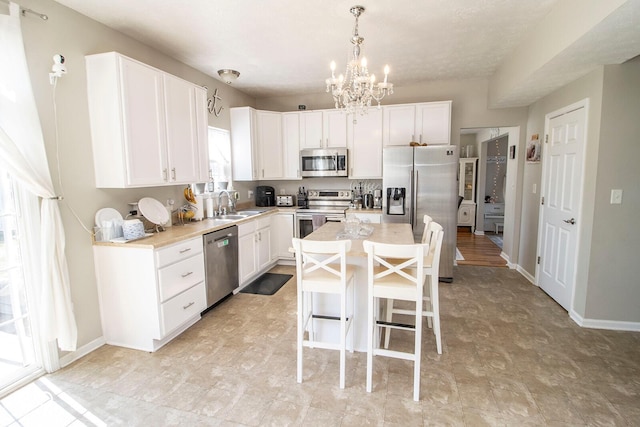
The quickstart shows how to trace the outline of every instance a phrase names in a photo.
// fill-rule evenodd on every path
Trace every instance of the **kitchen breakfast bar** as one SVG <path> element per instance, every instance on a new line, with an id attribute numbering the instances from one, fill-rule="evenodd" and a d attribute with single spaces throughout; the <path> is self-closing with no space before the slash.
<path id="1" fill-rule="evenodd" d="M 414 244 L 414 239 L 411 226 L 406 224 L 381 223 L 383 224 L 366 224 L 374 229 L 370 235 L 351 239 L 352 243 L 351 248 L 347 255 L 347 263 L 355 267 L 354 308 L 354 316 L 350 334 L 354 334 L 354 350 L 366 352 L 367 342 L 367 255 L 363 247 L 363 241 L 368 240 L 380 243 L 397 244 Z M 316 339 L 320 341 L 339 342 L 339 323 L 334 320 L 315 319 L 315 326 Z M 329 316 L 339 316 L 340 311 L 339 297 L 335 295 L 319 294 L 314 299 L 314 312 Z M 344 231 L 344 224 L 337 222 L 328 222 L 305 238 L 305 240 L 328 241 L 338 240 Z M 348 344 L 351 337 L 347 337 Z"/>

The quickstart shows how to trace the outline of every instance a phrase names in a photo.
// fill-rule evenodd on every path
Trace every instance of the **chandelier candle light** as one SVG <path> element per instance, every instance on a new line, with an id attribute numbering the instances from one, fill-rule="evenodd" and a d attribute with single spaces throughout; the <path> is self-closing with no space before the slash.
<path id="1" fill-rule="evenodd" d="M 393 94 L 393 84 L 388 82 L 389 66 L 384 67 L 384 81 L 376 84 L 374 74 L 369 75 L 366 58 L 360 59 L 361 45 L 365 39 L 358 34 L 358 18 L 366 9 L 361 6 L 354 6 L 349 10 L 355 18 L 355 24 L 352 36 L 350 40 L 353 45 L 353 56 L 347 65 L 346 73 L 336 78 L 335 73 L 336 66 L 335 61 L 331 61 L 331 77 L 326 80 L 326 91 L 331 93 L 335 101 L 335 109 L 342 109 L 348 114 L 354 114 L 354 123 L 356 123 L 355 113 L 362 115 L 366 114 L 367 110 L 371 105 L 372 99 L 377 101 L 379 109 L 381 100 L 388 94 Z"/>

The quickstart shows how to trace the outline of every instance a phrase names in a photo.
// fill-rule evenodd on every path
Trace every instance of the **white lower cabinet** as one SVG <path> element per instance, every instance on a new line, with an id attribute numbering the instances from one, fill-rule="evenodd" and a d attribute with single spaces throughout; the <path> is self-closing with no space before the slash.
<path id="1" fill-rule="evenodd" d="M 272 257 L 275 259 L 279 259 L 294 260 L 294 254 L 288 251 L 292 244 L 292 239 L 294 235 L 294 213 L 281 213 L 283 212 L 271 216 L 271 247 Z"/>
<path id="2" fill-rule="evenodd" d="M 471 201 L 463 200 L 458 210 L 458 221 L 457 226 L 467 226 L 471 227 L 472 234 L 475 230 L 476 204 Z"/>
<path id="3" fill-rule="evenodd" d="M 103 333 L 106 343 L 151 352 L 155 351 L 200 319 L 200 314 L 206 307 L 206 297 L 203 247 L 201 236 L 159 249 L 139 247 L 115 246 L 93 246 L 98 287 Z"/>
<path id="4" fill-rule="evenodd" d="M 271 218 L 269 216 L 255 220 L 238 224 L 239 261 L 239 280 L 241 288 L 260 273 L 264 272 L 272 263 L 271 248 L 271 228 L 270 224 Z"/>

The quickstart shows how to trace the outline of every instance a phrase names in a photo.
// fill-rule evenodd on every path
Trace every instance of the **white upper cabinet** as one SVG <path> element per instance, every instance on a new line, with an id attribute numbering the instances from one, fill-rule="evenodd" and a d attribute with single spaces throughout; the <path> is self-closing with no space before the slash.
<path id="1" fill-rule="evenodd" d="M 300 172 L 300 120 L 298 112 L 282 113 L 282 132 L 284 159 L 283 179 L 301 179 Z"/>
<path id="2" fill-rule="evenodd" d="M 427 143 L 429 145 L 450 145 L 451 117 L 451 101 L 425 103 L 383 106 L 383 146 L 407 146 L 411 142 Z"/>
<path id="3" fill-rule="evenodd" d="M 375 108 L 371 108 L 366 115 L 358 116 L 355 125 L 352 120 L 349 123 L 350 140 L 349 149 L 349 178 L 354 179 L 382 179 L 382 110 Z"/>
<path id="4" fill-rule="evenodd" d="M 257 123 L 256 110 L 249 107 L 230 108 L 230 116 L 232 159 L 232 172 L 234 181 L 252 181 L 258 179 L 258 149 L 256 133 L 257 131 Z"/>
<path id="5" fill-rule="evenodd" d="M 451 101 L 423 103 L 416 105 L 416 134 L 419 135 L 419 142 L 431 145 L 450 145 L 451 123 Z"/>
<path id="6" fill-rule="evenodd" d="M 174 185 L 193 182 L 207 176 L 206 160 L 208 156 L 206 134 L 207 127 L 205 110 L 206 94 L 204 89 L 115 52 L 86 56 L 88 98 L 96 184 L 97 188 L 119 188 Z"/>
<path id="7" fill-rule="evenodd" d="M 300 112 L 300 129 L 301 133 L 300 144 L 300 149 L 317 148 L 323 148 L 323 122 L 322 111 L 309 111 L 307 112 Z"/>
<path id="8" fill-rule="evenodd" d="M 325 110 L 323 113 L 323 128 L 324 148 L 343 148 L 348 146 L 347 134 L 347 116 L 342 110 Z"/>
<path id="9" fill-rule="evenodd" d="M 203 151 L 200 146 L 199 141 L 207 138 L 206 133 L 200 134 L 206 128 L 206 111 L 204 107 L 206 103 L 206 93 L 204 89 L 196 88 L 191 84 L 183 80 L 170 75 L 164 74 L 164 88 L 166 111 L 166 119 L 168 158 L 170 181 L 184 183 L 208 181 L 208 153 Z M 204 108 L 196 108 L 199 103 Z M 198 125 L 205 121 L 205 126 Z M 208 144 L 202 144 L 204 148 Z"/>
<path id="10" fill-rule="evenodd" d="M 284 155 L 282 133 L 282 120 L 281 113 L 265 111 L 257 111 L 258 146 L 260 150 L 260 156 L 261 170 L 259 179 L 281 179 L 283 176 L 284 163 L 283 165 Z"/>

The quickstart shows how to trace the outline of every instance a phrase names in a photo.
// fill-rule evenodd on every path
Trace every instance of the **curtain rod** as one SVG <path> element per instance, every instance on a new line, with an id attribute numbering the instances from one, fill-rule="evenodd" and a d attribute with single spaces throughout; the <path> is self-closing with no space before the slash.
<path id="1" fill-rule="evenodd" d="M 47 20 L 49 19 L 47 15 L 38 12 L 27 8 L 22 8 L 24 7 L 20 6 L 20 11 L 22 16 L 26 16 L 26 13 L 30 13 L 35 15 L 39 17 L 43 20 Z M 0 0 L 0 2 L 8 5 L 11 3 L 7 0 Z"/>

